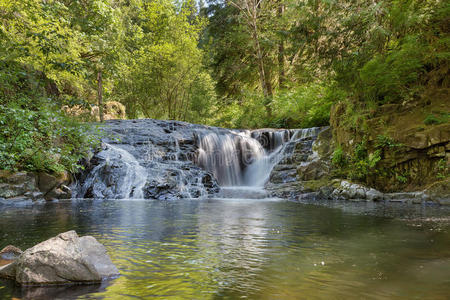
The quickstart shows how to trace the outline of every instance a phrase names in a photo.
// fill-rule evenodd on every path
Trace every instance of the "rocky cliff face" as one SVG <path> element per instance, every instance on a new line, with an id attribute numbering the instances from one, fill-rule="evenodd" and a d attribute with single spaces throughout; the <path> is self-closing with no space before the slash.
<path id="1" fill-rule="evenodd" d="M 290 153 L 287 147 L 285 157 L 273 168 L 269 182 L 265 185 L 272 195 L 296 201 L 333 200 L 403 202 L 406 203 L 421 203 L 432 202 L 446 205 L 450 204 L 450 182 L 448 178 L 441 179 L 433 177 L 429 179 L 432 183 L 428 185 L 418 185 L 410 190 L 402 189 L 387 191 L 377 188 L 380 183 L 376 185 L 350 181 L 343 177 L 336 169 L 331 160 L 336 146 L 336 139 L 332 133 L 337 131 L 334 127 L 322 128 L 318 133 L 308 137 L 294 141 Z M 369 177 L 370 182 L 376 182 L 377 176 Z M 420 170 L 423 174 L 428 170 Z M 382 180 L 390 180 L 385 178 Z"/>
<path id="2" fill-rule="evenodd" d="M 425 189 L 439 181 L 444 181 L 449 178 L 450 154 L 450 124 L 447 119 L 450 112 L 447 97 L 440 100 L 423 100 L 405 104 L 389 104 L 381 106 L 376 109 L 361 115 L 356 119 L 355 124 L 349 124 L 346 104 L 340 103 L 336 105 L 331 114 L 331 122 L 335 144 L 341 146 L 350 154 L 358 143 L 364 142 L 369 153 L 380 153 L 380 160 L 377 165 L 378 172 L 369 175 L 366 183 L 387 192 L 402 190 L 411 191 L 421 189 Z"/>
<path id="3" fill-rule="evenodd" d="M 284 149 L 283 158 L 276 164 L 271 172 L 269 180 L 266 185 L 266 189 L 274 196 L 296 200 L 298 197 L 305 196 L 311 191 L 308 187 L 308 182 L 316 180 L 322 180 L 327 181 L 329 168 L 329 159 L 326 158 L 324 147 L 328 149 L 330 146 L 331 138 L 328 139 L 323 137 L 330 137 L 330 128 L 313 128 L 303 130 L 304 134 L 300 135 L 289 142 Z"/>

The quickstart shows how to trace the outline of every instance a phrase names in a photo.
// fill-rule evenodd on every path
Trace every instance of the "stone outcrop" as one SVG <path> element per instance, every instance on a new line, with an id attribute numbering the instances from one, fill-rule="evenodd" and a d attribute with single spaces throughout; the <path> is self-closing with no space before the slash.
<path id="1" fill-rule="evenodd" d="M 439 181 L 434 183 L 427 187 L 426 191 L 425 189 L 425 194 L 433 201 L 438 203 L 442 205 L 450 205 L 450 178 L 447 178 L 449 179 Z"/>
<path id="2" fill-rule="evenodd" d="M 23 204 L 70 198 L 147 198 L 163 200 L 205 197 L 220 191 L 218 181 L 227 186 L 219 179 L 240 177 L 230 185 L 253 184 L 248 175 L 254 152 L 248 150 L 256 143 L 261 151 L 269 154 L 270 164 L 254 172 L 265 173 L 274 165 L 266 186 L 271 195 L 291 199 L 308 198 L 345 199 L 379 201 L 396 201 L 403 197 L 410 198 L 411 202 L 432 201 L 442 204 L 448 203 L 449 194 L 448 179 L 450 175 L 450 124 L 446 123 L 430 126 L 417 124 L 417 116 L 409 111 L 410 105 L 383 105 L 370 116 L 365 116 L 350 128 L 346 122 L 346 106 L 341 103 L 334 106 L 331 119 L 332 127 L 295 130 L 260 129 L 251 131 L 233 130 L 179 122 L 147 119 L 135 120 L 111 120 L 102 125 L 102 146 L 84 162 L 85 168 L 81 173 L 77 174 L 73 185 L 69 187 L 72 178 L 66 173 L 60 175 L 0 172 L 0 204 L 8 203 Z M 363 140 L 368 157 L 376 152 L 380 159 L 367 177 L 345 176 L 336 173 L 331 162 L 332 154 L 337 145 L 350 152 Z M 209 144 L 217 147 L 201 148 L 206 136 L 211 140 Z M 358 178 L 365 184 L 348 182 L 345 178 Z M 407 121 L 413 117 L 415 123 L 411 126 Z M 232 167 L 234 172 L 221 172 Z M 283 149 L 281 158 L 276 149 Z M 360 161 L 348 160 L 354 165 Z M 229 137 L 230 143 L 222 142 Z M 384 144 L 380 146 L 380 135 Z M 230 150 L 225 155 L 224 148 Z M 418 194 L 417 190 L 426 192 Z"/>
<path id="3" fill-rule="evenodd" d="M 71 180 L 68 173 L 63 173 L 59 175 L 51 175 L 46 173 L 18 172 L 11 172 L 2 170 L 4 171 L 0 171 L 0 204 L 26 204 L 39 203 L 56 199 L 66 199 L 71 198 L 71 190 L 67 186 Z"/>
<path id="4" fill-rule="evenodd" d="M 16 259 L 22 252 L 20 249 L 11 245 L 8 245 L 0 251 L 0 267 L 9 264 Z"/>
<path id="5" fill-rule="evenodd" d="M 413 204 L 426 202 L 431 200 L 429 195 L 425 192 L 407 192 L 387 193 L 383 193 L 373 188 L 370 188 L 360 184 L 352 183 L 348 181 L 344 180 L 338 180 L 334 182 L 336 187 L 330 195 L 331 199 L 339 199 L 357 201 L 377 201 L 400 202 L 404 202 L 413 203 Z"/>
<path id="6" fill-rule="evenodd" d="M 75 231 L 69 231 L 58 235 L 35 246 L 26 250 L 18 256 L 15 261 L 0 268 L 0 276 L 6 278 L 13 279 L 23 285 L 33 285 L 79 283 L 91 283 L 100 282 L 105 279 L 111 278 L 119 275 L 119 273 L 107 254 L 105 247 L 98 242 L 94 237 L 89 236 L 79 237 Z"/>
<path id="7" fill-rule="evenodd" d="M 0 171 L 0 204 L 29 204 L 35 202 L 40 202 L 44 201 L 43 197 L 43 193 L 40 192 L 37 186 L 37 180 L 36 175 L 32 173 L 22 172 L 13 173 L 8 171 Z"/>

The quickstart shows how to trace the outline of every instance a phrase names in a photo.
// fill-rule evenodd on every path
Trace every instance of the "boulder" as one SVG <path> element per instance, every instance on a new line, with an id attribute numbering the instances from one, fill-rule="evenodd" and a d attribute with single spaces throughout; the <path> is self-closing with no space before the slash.
<path id="1" fill-rule="evenodd" d="M 323 177 L 328 175 L 328 171 L 324 163 L 319 159 L 317 159 L 312 161 L 300 164 L 297 168 L 297 172 L 300 180 L 308 181 L 311 180 L 317 180 L 323 178 Z"/>
<path id="2" fill-rule="evenodd" d="M 30 190 L 33 190 L 35 187 L 31 185 L 23 183 L 19 184 L 1 183 L 0 184 L 0 197 L 8 198 L 15 197 L 23 195 Z"/>
<path id="3" fill-rule="evenodd" d="M 39 189 L 44 195 L 48 193 L 52 190 L 58 187 L 63 181 L 59 179 L 52 175 L 42 172 L 38 174 L 38 183 Z"/>
<path id="4" fill-rule="evenodd" d="M 11 245 L 8 245 L 0 251 L 0 267 L 6 265 L 11 264 L 11 262 L 15 260 L 22 252 L 20 249 L 15 247 Z M 6 268 L 5 273 L 9 274 L 11 272 L 7 269 Z"/>
<path id="5" fill-rule="evenodd" d="M 36 182 L 36 175 L 32 173 L 20 172 L 15 173 L 8 171 L 0 171 L 0 204 L 13 205 L 27 205 L 42 202 L 44 195 L 38 190 L 38 186 Z"/>
<path id="6" fill-rule="evenodd" d="M 43 194 L 41 192 L 37 191 L 29 191 L 24 194 L 24 196 L 29 198 L 33 200 L 34 201 L 43 201 Z"/>
<path id="7" fill-rule="evenodd" d="M 16 271 L 16 267 L 15 262 L 11 262 L 13 263 L 9 263 L 0 267 L 0 277 L 10 279 L 14 279 L 15 277 Z"/>
<path id="8" fill-rule="evenodd" d="M 0 182 L 2 182 L 12 184 L 28 184 L 32 186 L 34 186 L 35 182 L 35 178 L 34 174 L 30 173 L 22 172 L 18 172 L 14 173 L 9 171 L 4 170 L 0 170 Z"/>
<path id="9" fill-rule="evenodd" d="M 57 188 L 48 192 L 45 197 L 47 200 L 64 199 L 70 199 L 71 197 L 71 193 L 70 189 L 68 190 L 61 188 Z M 64 186 L 63 184 L 62 186 Z"/>
<path id="10" fill-rule="evenodd" d="M 336 189 L 331 193 L 331 197 L 338 198 L 342 198 L 348 200 L 352 199 L 353 200 L 357 200 L 378 201 L 383 200 L 384 194 L 376 189 L 371 188 L 358 184 L 352 183 L 343 179 L 336 187 Z"/>
<path id="11" fill-rule="evenodd" d="M 92 283 L 99 282 L 105 279 L 118 276 L 119 272 L 112 262 L 107 254 L 105 247 L 98 242 L 94 237 L 89 236 L 79 237 L 75 231 L 69 231 L 52 238 L 24 251 L 14 262 L 0 268 L 0 277 L 4 277 L 14 279 L 19 283 L 23 285 L 31 285 L 79 283 Z"/>

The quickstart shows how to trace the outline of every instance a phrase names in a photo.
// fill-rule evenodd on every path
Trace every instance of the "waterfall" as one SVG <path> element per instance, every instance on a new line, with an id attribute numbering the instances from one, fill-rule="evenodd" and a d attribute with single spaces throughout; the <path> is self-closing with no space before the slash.
<path id="1" fill-rule="evenodd" d="M 144 198 L 167 200 L 182 198 L 203 198 L 221 191 L 225 198 L 260 198 L 267 194 L 264 189 L 271 180 L 275 166 L 283 165 L 293 153 L 299 143 L 311 147 L 312 140 L 319 133 L 320 128 L 292 130 L 283 129 L 233 130 L 192 124 L 176 121 L 164 121 L 148 119 L 140 120 L 118 120 L 106 122 L 103 129 L 107 133 L 103 139 L 104 146 L 101 151 L 94 153 L 93 157 L 86 163 L 84 171 L 76 175 L 77 180 L 73 186 L 73 198 L 109 198 L 113 199 Z M 293 168 L 291 175 L 295 177 L 296 173 Z"/>
<path id="2" fill-rule="evenodd" d="M 289 130 L 274 130 L 264 129 L 252 131 L 244 131 L 238 132 L 230 131 L 226 133 L 222 132 L 208 132 L 200 136 L 200 141 L 198 145 L 198 151 L 197 164 L 208 171 L 212 173 L 222 187 L 238 186 L 263 187 L 268 180 L 272 169 L 286 154 L 295 142 L 302 139 L 317 135 L 321 128 L 307 128 L 309 129 Z"/>
<path id="3" fill-rule="evenodd" d="M 320 127 L 311 127 L 313 128 L 308 128 L 295 130 L 295 131 L 291 139 L 294 141 L 296 141 L 307 138 L 311 137 L 316 136 L 318 135 L 321 129 Z"/>
<path id="4" fill-rule="evenodd" d="M 247 166 L 260 159 L 265 155 L 264 147 L 255 139 L 251 137 L 249 132 L 233 132 L 231 131 L 227 133 L 211 132 L 203 134 L 200 138 L 200 142 L 198 146 L 198 151 L 197 164 L 203 168 L 211 172 L 218 181 L 221 186 L 237 186 L 244 185 L 245 181 L 245 177 L 243 171 Z"/>

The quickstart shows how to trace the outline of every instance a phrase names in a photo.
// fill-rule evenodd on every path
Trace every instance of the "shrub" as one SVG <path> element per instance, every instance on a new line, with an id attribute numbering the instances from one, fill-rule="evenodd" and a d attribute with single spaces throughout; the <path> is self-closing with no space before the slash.
<path id="1" fill-rule="evenodd" d="M 11 104 L 7 106 L 0 104 L 0 125 L 3 129 L 0 133 L 0 164 L 2 169 L 14 171 L 20 170 L 35 171 L 60 172 L 65 170 L 74 171 L 81 166 L 77 165 L 81 158 L 85 156 L 91 147 L 95 146 L 97 140 L 94 136 L 90 134 L 86 125 L 82 125 L 69 118 L 52 105 L 43 100 L 38 110 L 32 110 Z"/>
<path id="2" fill-rule="evenodd" d="M 273 123 L 278 124 L 283 124 L 283 127 L 291 127 L 304 128 L 321 126 L 325 126 L 329 125 L 330 112 L 332 104 L 344 99 L 346 95 L 343 91 L 332 85 L 319 84 L 315 83 L 311 83 L 297 87 L 294 89 L 281 91 L 274 97 L 272 105 L 274 118 Z"/>
<path id="3" fill-rule="evenodd" d="M 377 172 L 376 168 L 377 164 L 381 159 L 381 150 L 379 149 L 369 154 L 364 141 L 356 145 L 352 154 L 347 156 L 341 147 L 337 147 L 333 153 L 331 160 L 334 167 L 336 168 L 335 173 L 337 175 L 347 177 L 353 180 L 366 181 L 368 176 L 372 172 Z"/>
<path id="4" fill-rule="evenodd" d="M 374 101 L 381 104 L 387 103 L 391 103 L 408 100 L 415 94 L 420 87 L 416 84 L 424 68 L 423 55 L 426 51 L 418 38 L 414 36 L 408 36 L 399 42 L 399 46 L 387 52 L 387 54 L 376 56 L 366 63 L 360 71 L 361 87 L 364 91 L 363 96 L 364 100 L 369 101 Z"/>
<path id="5" fill-rule="evenodd" d="M 403 184 L 407 182 L 408 180 L 406 176 L 400 175 L 396 175 L 396 180 L 401 183 Z"/>
<path id="6" fill-rule="evenodd" d="M 337 167 L 341 167 L 341 168 L 347 165 L 347 159 L 345 154 L 342 148 L 340 146 L 336 148 L 332 155 L 332 156 L 331 160 L 333 165 Z"/>
<path id="7" fill-rule="evenodd" d="M 450 114 L 448 113 L 442 113 L 438 116 L 431 114 L 427 115 L 423 122 L 424 122 L 425 125 L 437 125 L 441 124 L 446 123 L 450 120 Z"/>
<path id="8" fill-rule="evenodd" d="M 437 166 L 437 171 L 436 178 L 439 179 L 444 179 L 448 177 L 449 175 L 449 167 L 447 163 L 446 159 L 440 159 L 437 163 L 436 168 Z"/>
<path id="9" fill-rule="evenodd" d="M 429 115 L 428 114 L 424 121 L 424 124 L 427 125 L 431 125 L 440 124 L 442 121 L 438 118 L 432 114 Z"/>

